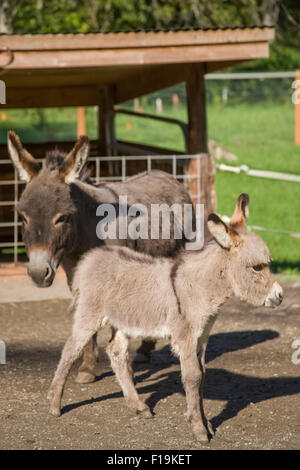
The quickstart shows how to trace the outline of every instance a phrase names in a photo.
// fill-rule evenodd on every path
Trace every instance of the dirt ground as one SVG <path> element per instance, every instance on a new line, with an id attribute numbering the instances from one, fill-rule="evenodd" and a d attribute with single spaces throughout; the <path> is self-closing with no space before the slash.
<path id="1" fill-rule="evenodd" d="M 300 449 L 300 364 L 293 364 L 292 354 L 297 352 L 292 347 L 293 340 L 300 339 L 300 282 L 284 284 L 285 297 L 281 306 L 274 310 L 262 308 L 256 309 L 236 301 L 228 303 L 222 310 L 212 332 L 207 351 L 207 374 L 205 386 L 205 409 L 216 433 L 210 444 L 204 445 L 195 441 L 184 414 L 186 409 L 184 393 L 181 384 L 179 363 L 164 342 L 158 342 L 150 364 L 134 364 L 136 383 L 139 394 L 150 405 L 154 418 L 146 420 L 136 416 L 128 409 L 102 348 L 108 337 L 108 332 L 104 331 L 100 339 L 99 369 L 96 383 L 84 385 L 76 384 L 74 380 L 78 364 L 74 365 L 67 382 L 63 399 L 63 412 L 61 418 L 55 418 L 48 413 L 47 391 L 54 373 L 64 343 L 70 332 L 72 317 L 68 311 L 69 299 L 0 303 L 0 339 L 6 343 L 6 364 L 0 365 L 0 449 L 154 449 L 160 450 L 205 449 Z"/>

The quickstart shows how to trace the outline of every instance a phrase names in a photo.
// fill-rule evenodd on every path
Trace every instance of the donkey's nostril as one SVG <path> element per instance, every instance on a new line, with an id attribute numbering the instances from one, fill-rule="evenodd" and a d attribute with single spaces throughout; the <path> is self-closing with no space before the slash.
<path id="1" fill-rule="evenodd" d="M 27 268 L 29 275 L 36 284 L 40 287 L 48 287 L 52 284 L 55 274 L 56 270 L 55 263 L 51 261 L 51 265 L 48 253 L 42 250 L 33 250 L 30 254 L 29 262 Z"/>
<path id="2" fill-rule="evenodd" d="M 46 266 L 45 279 L 46 281 L 49 280 L 50 276 L 51 278 L 52 272 L 50 265 L 48 265 Z"/>

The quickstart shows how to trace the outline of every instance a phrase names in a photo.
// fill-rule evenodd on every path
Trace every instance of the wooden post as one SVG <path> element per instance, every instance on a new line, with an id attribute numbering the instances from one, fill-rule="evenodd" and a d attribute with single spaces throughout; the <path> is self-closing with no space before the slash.
<path id="1" fill-rule="evenodd" d="M 300 145 L 300 70 L 296 70 L 295 81 L 295 90 L 294 94 L 295 114 L 295 145 Z"/>
<path id="2" fill-rule="evenodd" d="M 204 68 L 204 64 L 191 64 L 186 83 L 187 99 L 189 128 L 188 145 L 190 154 L 208 153 L 207 143 L 207 132 L 206 109 L 205 89 Z M 214 167 L 208 156 L 208 155 L 201 157 L 200 164 L 200 182 L 201 186 L 200 199 L 200 203 L 204 203 L 204 214 L 205 220 L 211 211 L 216 209 L 212 206 L 210 194 L 211 194 L 210 185 L 213 186 L 214 174 L 213 175 Z M 199 171 L 197 159 L 191 159 L 189 166 L 189 174 L 193 175 L 197 175 Z M 194 203 L 197 192 L 197 179 L 191 180 L 190 189 Z"/>
<path id="3" fill-rule="evenodd" d="M 99 112 L 98 116 L 99 142 L 99 149 L 100 155 L 109 156 L 114 154 L 113 145 L 115 141 L 114 120 L 114 104 L 115 100 L 114 93 L 114 87 L 111 85 L 107 87 L 99 90 Z"/>
<path id="4" fill-rule="evenodd" d="M 81 135 L 86 135 L 86 125 L 85 108 L 83 107 L 78 107 L 77 110 L 77 137 L 79 137 Z"/>

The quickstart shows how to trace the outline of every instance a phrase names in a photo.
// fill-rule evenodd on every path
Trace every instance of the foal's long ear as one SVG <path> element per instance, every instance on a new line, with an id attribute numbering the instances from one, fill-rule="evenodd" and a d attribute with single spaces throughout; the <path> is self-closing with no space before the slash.
<path id="1" fill-rule="evenodd" d="M 229 225 L 235 229 L 240 230 L 245 228 L 247 219 L 248 219 L 249 213 L 249 207 L 248 209 L 249 201 L 249 195 L 244 193 L 242 193 L 237 200 L 235 210 L 232 216 Z"/>
<path id="2" fill-rule="evenodd" d="M 72 183 L 74 180 L 78 179 L 80 175 L 82 170 L 86 163 L 89 155 L 89 144 L 88 137 L 82 134 L 78 139 L 74 147 L 71 151 L 65 158 L 63 165 L 59 173 L 60 178 L 68 184 Z"/>
<path id="3" fill-rule="evenodd" d="M 220 218 L 217 214 L 213 213 L 208 216 L 208 228 L 210 232 L 215 239 L 221 247 L 228 249 L 232 246 L 233 246 L 233 241 L 231 237 L 229 228 L 227 226 Z"/>
<path id="4" fill-rule="evenodd" d="M 35 159 L 27 150 L 23 148 L 22 144 L 17 134 L 13 131 L 9 131 L 7 136 L 8 150 L 10 156 L 14 166 L 19 174 L 20 179 L 26 182 L 26 183 L 30 182 L 32 178 L 38 174 L 40 170 L 40 165 Z"/>

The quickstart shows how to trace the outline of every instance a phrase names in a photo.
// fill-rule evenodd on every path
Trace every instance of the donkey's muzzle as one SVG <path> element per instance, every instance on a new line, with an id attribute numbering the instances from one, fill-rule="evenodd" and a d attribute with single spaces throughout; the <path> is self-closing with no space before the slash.
<path id="1" fill-rule="evenodd" d="M 56 266 L 53 266 L 49 258 L 48 253 L 42 250 L 38 250 L 30 252 L 29 262 L 27 266 L 27 273 L 38 287 L 49 287 L 52 283 L 54 279 L 56 271 Z"/>
<path id="2" fill-rule="evenodd" d="M 274 282 L 270 291 L 265 301 L 265 306 L 268 307 L 272 307 L 274 308 L 281 304 L 281 303 L 283 299 L 283 290 L 279 283 L 275 282 Z"/>

